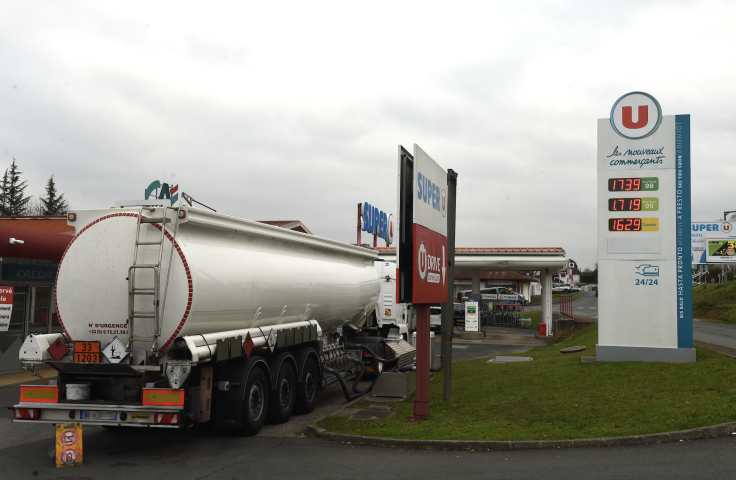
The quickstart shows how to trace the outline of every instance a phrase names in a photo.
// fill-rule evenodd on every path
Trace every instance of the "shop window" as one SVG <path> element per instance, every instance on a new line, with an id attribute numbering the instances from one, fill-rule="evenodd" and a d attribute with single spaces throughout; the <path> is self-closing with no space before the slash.
<path id="1" fill-rule="evenodd" d="M 44 334 L 49 332 L 49 325 L 50 287 L 32 287 L 31 292 L 32 297 L 31 302 L 31 313 L 28 328 L 28 334 Z"/>

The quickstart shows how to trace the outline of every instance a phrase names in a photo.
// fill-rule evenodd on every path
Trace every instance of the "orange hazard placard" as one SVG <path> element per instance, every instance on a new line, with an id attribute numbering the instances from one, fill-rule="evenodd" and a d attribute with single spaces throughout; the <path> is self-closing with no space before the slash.
<path id="1" fill-rule="evenodd" d="M 76 466 L 83 464 L 82 431 L 82 423 L 73 423 L 71 424 L 56 424 L 56 467 Z"/>

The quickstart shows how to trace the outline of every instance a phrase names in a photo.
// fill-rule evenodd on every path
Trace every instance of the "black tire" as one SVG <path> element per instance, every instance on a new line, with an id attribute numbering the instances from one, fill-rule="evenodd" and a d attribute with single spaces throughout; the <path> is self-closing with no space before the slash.
<path id="1" fill-rule="evenodd" d="M 251 436 L 257 434 L 264 423 L 267 416 L 268 406 L 268 388 L 267 377 L 260 368 L 255 367 L 249 373 L 245 388 L 245 394 L 242 402 L 241 415 L 241 423 L 240 434 L 247 436 Z"/>
<path id="2" fill-rule="evenodd" d="M 268 418 L 271 423 L 280 424 L 288 421 L 293 412 L 296 401 L 296 378 L 293 367 L 287 362 L 283 362 L 280 368 L 276 383 L 276 389 L 271 392 L 268 413 Z"/>
<path id="3" fill-rule="evenodd" d="M 296 389 L 297 393 L 296 404 L 295 408 L 297 413 L 302 414 L 307 414 L 312 412 L 316 404 L 319 388 L 320 381 L 319 372 L 316 362 L 311 358 L 307 358 L 304 365 L 301 380 L 298 384 Z"/>

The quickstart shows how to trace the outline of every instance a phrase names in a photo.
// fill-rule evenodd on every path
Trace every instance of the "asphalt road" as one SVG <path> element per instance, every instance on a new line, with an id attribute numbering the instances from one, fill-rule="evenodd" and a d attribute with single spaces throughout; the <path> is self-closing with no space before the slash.
<path id="1" fill-rule="evenodd" d="M 595 295 L 595 292 L 582 292 L 585 294 L 573 300 L 573 311 L 574 315 L 586 316 L 593 318 L 597 318 L 598 314 L 598 299 Z M 530 305 L 524 308 L 530 311 L 536 311 L 541 310 L 541 305 Z M 560 308 L 559 303 L 552 304 L 553 311 L 558 312 Z"/>
<path id="2" fill-rule="evenodd" d="M 693 338 L 696 340 L 717 345 L 720 345 L 736 349 L 736 326 L 716 324 L 695 320 L 693 323 Z M 588 316 L 592 318 L 598 318 L 598 299 L 595 295 L 595 292 L 586 292 L 583 296 L 576 298 L 573 303 L 573 311 L 575 315 Z M 542 306 L 527 306 L 526 310 L 540 310 Z M 559 311 L 559 304 L 553 304 L 554 311 Z"/>
<path id="3" fill-rule="evenodd" d="M 734 478 L 733 465 L 736 458 L 736 435 L 670 444 L 618 447 L 491 452 L 464 452 L 374 448 L 334 443 L 301 436 L 304 427 L 348 405 L 337 387 L 322 394 L 316 410 L 310 416 L 296 416 L 284 425 L 266 425 L 257 437 L 243 438 L 213 429 L 173 430 L 130 430 L 108 431 L 101 428 L 84 427 L 84 465 L 60 470 L 53 467 L 53 427 L 46 424 L 12 424 L 10 411 L 0 409 L 0 461 L 4 479 L 48 479 L 68 477 L 100 479 L 149 479 L 165 480 L 255 478 L 430 478 L 451 477 L 484 478 L 607 479 L 632 478 L 661 479 L 702 477 L 713 478 Z M 527 340 L 518 340 L 518 345 L 454 339 L 453 360 L 458 361 L 524 351 L 533 347 L 533 331 Z M 736 327 L 694 322 L 695 339 L 736 348 Z M 0 407 L 16 403 L 19 391 L 17 384 L 0 388 Z M 509 334 L 518 339 L 528 331 L 509 328 L 490 328 L 489 335 Z M 593 294 L 582 297 L 579 305 L 589 309 L 597 300 Z"/>
<path id="4" fill-rule="evenodd" d="M 53 469 L 51 453 L 53 449 L 48 440 L 34 442 L 0 451 L 4 479 L 46 479 L 64 477 L 100 479 L 155 479 L 160 480 L 322 478 L 374 479 L 378 478 L 421 479 L 448 478 L 486 479 L 491 478 L 516 479 L 542 478 L 546 480 L 591 479 L 660 479 L 689 478 L 732 479 L 736 447 L 736 435 L 686 442 L 625 447 L 476 452 L 434 451 L 365 447 L 328 442 L 319 439 L 263 436 L 243 438 L 207 431 L 180 432 L 171 430 L 129 431 L 107 431 L 99 429 L 84 431 L 84 466 Z"/>

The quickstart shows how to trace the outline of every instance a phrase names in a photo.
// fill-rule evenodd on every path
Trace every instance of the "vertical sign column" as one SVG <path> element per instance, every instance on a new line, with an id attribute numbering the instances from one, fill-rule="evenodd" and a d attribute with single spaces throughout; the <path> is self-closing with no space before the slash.
<path id="1" fill-rule="evenodd" d="M 614 104 L 609 118 L 598 120 L 598 220 L 599 314 L 599 343 L 596 348 L 597 361 L 649 361 L 688 362 L 695 361 L 695 351 L 692 346 L 691 269 L 690 242 L 690 154 L 688 115 L 662 116 L 660 104 L 652 96 L 642 92 L 633 92 L 623 96 Z"/>
<path id="2" fill-rule="evenodd" d="M 446 303 L 448 299 L 447 274 L 447 173 L 434 160 L 415 144 L 413 157 L 399 146 L 399 203 L 398 222 L 400 226 L 397 258 L 399 273 L 399 297 L 402 302 L 415 303 L 417 315 L 417 391 L 414 403 L 414 418 L 422 418 L 429 415 L 429 358 L 430 344 L 429 305 L 433 303 Z M 406 182 L 410 177 L 413 183 L 410 187 Z"/>

